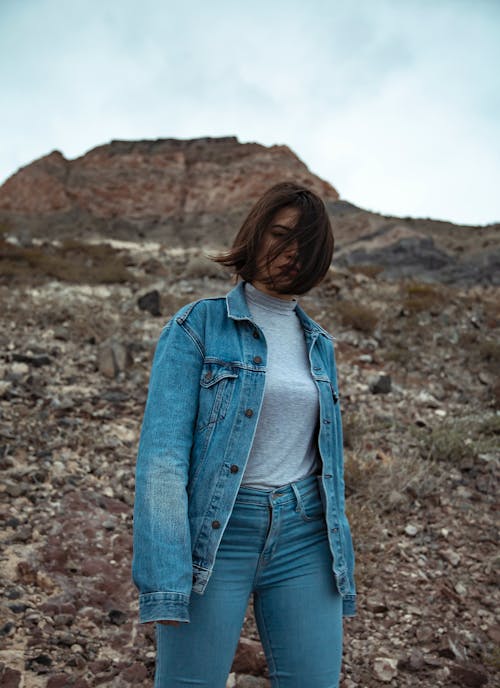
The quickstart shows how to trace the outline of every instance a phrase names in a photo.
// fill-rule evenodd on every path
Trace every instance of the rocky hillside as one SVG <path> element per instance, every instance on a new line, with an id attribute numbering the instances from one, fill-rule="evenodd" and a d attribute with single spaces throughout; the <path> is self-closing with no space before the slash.
<path id="1" fill-rule="evenodd" d="M 154 669 L 154 627 L 138 624 L 137 594 L 130 577 L 135 459 L 153 352 L 162 327 L 180 306 L 203 296 L 224 295 L 233 285 L 227 273 L 206 258 L 211 250 L 228 245 L 250 204 L 271 182 L 291 178 L 312 186 L 326 200 L 337 240 L 334 263 L 322 284 L 299 300 L 307 312 L 335 336 L 344 431 L 347 508 L 355 541 L 359 615 L 344 620 L 345 637 L 341 688 L 429 688 L 500 685 L 500 643 L 498 571 L 498 503 L 500 415 L 500 344 L 499 225 L 466 228 L 430 219 L 386 217 L 355 207 L 315 175 L 286 147 L 243 144 L 232 138 L 113 142 L 70 162 L 56 151 L 18 171 L 0 189 L 0 469 L 0 687 L 5 688 L 151 688 Z M 227 688 L 266 688 L 270 684 L 250 602 Z"/>
<path id="2" fill-rule="evenodd" d="M 154 628 L 137 623 L 137 595 L 130 579 L 131 539 L 135 457 L 154 346 L 164 323 L 181 305 L 200 297 L 226 293 L 232 286 L 228 276 L 195 249 L 170 249 L 161 244 L 119 244 L 114 248 L 72 244 L 65 251 L 52 245 L 51 262 L 34 262 L 20 273 L 4 271 L 0 287 L 0 462 L 3 478 L 0 488 L 1 557 L 0 568 L 0 685 L 6 688 L 151 687 L 154 665 Z M 336 337 L 345 444 L 347 504 L 357 551 L 358 616 L 344 620 L 345 638 L 341 688 L 498 686 L 499 666 L 497 501 L 500 422 L 500 290 L 492 286 L 435 286 L 411 280 L 392 281 L 349 269 L 333 269 L 321 286 L 301 298 L 302 306 Z M 270 686 L 250 604 L 228 686 Z"/>
<path id="3" fill-rule="evenodd" d="M 133 141 L 116 141 L 96 147 L 79 158 L 68 160 L 57 150 L 16 171 L 0 188 L 0 226 L 23 244 L 33 238 L 110 239 L 158 241 L 169 247 L 228 246 L 251 205 L 267 187 L 279 180 L 295 180 L 311 187 L 325 199 L 333 224 L 336 243 L 335 264 L 340 266 L 361 265 L 367 269 L 381 271 L 386 279 L 415 276 L 426 281 L 466 285 L 500 283 L 500 223 L 482 227 L 461 226 L 428 218 L 392 217 L 370 212 L 342 199 L 331 185 L 311 173 L 300 159 L 286 146 L 265 146 L 255 143 L 239 143 L 236 137 L 206 138 L 188 140 L 168 139 Z"/>

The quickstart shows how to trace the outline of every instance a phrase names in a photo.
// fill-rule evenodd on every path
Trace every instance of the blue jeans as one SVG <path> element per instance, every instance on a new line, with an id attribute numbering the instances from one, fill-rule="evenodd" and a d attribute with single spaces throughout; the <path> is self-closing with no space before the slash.
<path id="1" fill-rule="evenodd" d="M 231 516 L 218 550 L 213 572 L 203 595 L 192 593 L 190 604 L 190 622 L 174 626 L 156 624 L 157 659 L 154 688 L 184 688 L 188 686 L 224 688 L 233 661 L 250 596 L 252 591 L 256 623 L 266 656 L 272 688 L 338 688 L 342 654 L 343 627 L 342 622 L 342 599 L 335 582 L 317 475 L 269 491 L 243 487 L 239 490 Z"/>

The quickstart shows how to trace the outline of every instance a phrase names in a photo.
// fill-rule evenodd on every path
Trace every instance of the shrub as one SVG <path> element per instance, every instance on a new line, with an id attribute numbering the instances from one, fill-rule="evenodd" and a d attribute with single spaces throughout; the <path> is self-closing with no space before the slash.
<path id="1" fill-rule="evenodd" d="M 495 415 L 481 421 L 464 419 L 443 421 L 440 425 L 429 430 L 410 426 L 410 430 L 417 440 L 419 444 L 421 456 L 425 459 L 430 459 L 436 461 L 453 463 L 459 467 L 462 462 L 475 459 L 479 453 L 484 452 L 495 451 L 498 444 L 497 434 L 500 421 Z"/>
<path id="2" fill-rule="evenodd" d="M 365 275 L 371 278 L 375 278 L 379 274 L 385 270 L 384 266 L 373 264 L 355 264 L 347 267 L 353 273 L 360 273 Z"/>
<path id="3" fill-rule="evenodd" d="M 24 247 L 15 245 L 0 239 L 0 275 L 5 277 L 25 279 L 31 276 L 37 277 L 42 276 L 55 278 L 64 281 L 76 283 L 108 283 L 134 281 L 134 276 L 126 268 L 124 263 L 125 259 L 114 248 L 107 244 L 86 244 L 70 239 L 63 241 L 60 246 L 45 243 L 40 246 Z"/>
<path id="4" fill-rule="evenodd" d="M 479 353 L 482 359 L 488 363 L 493 364 L 493 366 L 500 366 L 500 344 L 498 341 L 488 340 L 482 340 L 479 345 Z"/>
<path id="5" fill-rule="evenodd" d="M 335 301 L 335 310 L 344 325 L 368 334 L 373 333 L 378 321 L 378 316 L 373 309 L 353 301 L 341 300 L 343 301 Z"/>
<path id="6" fill-rule="evenodd" d="M 403 304 L 404 309 L 408 311 L 412 314 L 424 311 L 428 311 L 435 315 L 439 314 L 445 301 L 445 294 L 443 285 L 438 286 L 426 283 L 410 282 L 405 285 L 406 293 L 404 297 Z"/>

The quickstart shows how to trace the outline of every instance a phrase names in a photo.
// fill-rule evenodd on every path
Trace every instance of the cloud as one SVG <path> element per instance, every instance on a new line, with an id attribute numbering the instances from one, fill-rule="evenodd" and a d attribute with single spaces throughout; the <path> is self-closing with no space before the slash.
<path id="1" fill-rule="evenodd" d="M 460 222 L 489 222 L 500 218 L 500 202 L 491 188 L 499 183 L 499 40 L 500 6 L 497 2 L 454 0 L 421 0 L 344 3 L 336 0 L 318 0 L 313 5 L 293 0 L 244 4 L 225 1 L 176 3 L 156 0 L 109 2 L 78 0 L 63 4 L 56 0 L 4 1 L 0 6 L 0 58 L 7 67 L 0 78 L 4 102 L 0 122 L 3 133 L 0 182 L 22 165 L 56 148 L 72 158 L 114 138 L 130 139 L 237 135 L 241 141 L 288 144 L 314 172 L 328 179 L 344 196 L 356 204 L 388 213 L 440 217 Z"/>

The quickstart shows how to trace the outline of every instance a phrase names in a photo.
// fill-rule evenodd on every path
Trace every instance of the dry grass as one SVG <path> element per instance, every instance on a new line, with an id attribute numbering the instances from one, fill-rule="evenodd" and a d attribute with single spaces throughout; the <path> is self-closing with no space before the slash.
<path id="1" fill-rule="evenodd" d="M 40 246 L 23 247 L 12 244 L 0 238 L 0 279 L 3 283 L 24 282 L 33 279 L 37 282 L 44 278 L 53 278 L 72 283 L 95 284 L 132 282 L 136 279 L 126 268 L 126 258 L 108 244 L 87 244 L 69 239 L 62 242 L 59 247 L 45 242 Z"/>
<path id="2" fill-rule="evenodd" d="M 430 429 L 410 426 L 410 431 L 418 443 L 421 457 L 426 461 L 451 463 L 459 467 L 461 463 L 476 459 L 479 453 L 493 452 L 498 451 L 498 434 L 500 434 L 500 417 L 493 415 L 480 421 L 462 419 L 445 421 L 440 425 Z"/>
<path id="3" fill-rule="evenodd" d="M 407 367 L 411 360 L 413 355 L 410 349 L 402 343 L 394 342 L 394 347 L 386 350 L 381 353 L 382 357 L 385 362 L 393 362 L 398 365 L 402 367 Z"/>
<path id="4" fill-rule="evenodd" d="M 483 339 L 479 345 L 479 354 L 482 360 L 489 364 L 497 371 L 500 366 L 500 342 L 493 340 L 487 340 Z"/>
<path id="5" fill-rule="evenodd" d="M 438 315 L 446 301 L 446 291 L 443 285 L 436 286 L 431 284 L 412 281 L 404 285 L 405 293 L 403 300 L 403 308 L 411 314 L 427 311 L 434 315 Z"/>
<path id="6" fill-rule="evenodd" d="M 385 270 L 384 266 L 373 264 L 356 264 L 348 266 L 349 271 L 353 273 L 359 273 L 367 276 L 371 278 L 375 278 L 379 274 Z"/>
<path id="7" fill-rule="evenodd" d="M 373 308 L 365 306 L 357 302 L 345 300 L 336 300 L 334 306 L 335 312 L 340 318 L 343 325 L 349 327 L 367 334 L 372 334 L 378 322 L 378 314 L 374 312 Z"/>
<path id="8" fill-rule="evenodd" d="M 497 300 L 485 300 L 483 307 L 484 314 L 487 326 L 492 329 L 498 328 L 500 325 L 500 305 Z"/>
<path id="9" fill-rule="evenodd" d="M 382 550 L 384 539 L 384 529 L 393 527 L 394 517 L 400 522 L 402 514 L 410 512 L 415 499 L 437 499 L 448 474 L 447 468 L 434 461 L 430 463 L 406 454 L 399 458 L 384 455 L 382 459 L 365 459 L 354 453 L 346 457 L 344 471 L 347 499 L 346 510 L 356 547 L 356 580 L 359 587 L 370 586 L 373 578 L 377 573 L 378 558 L 371 555 Z"/>

